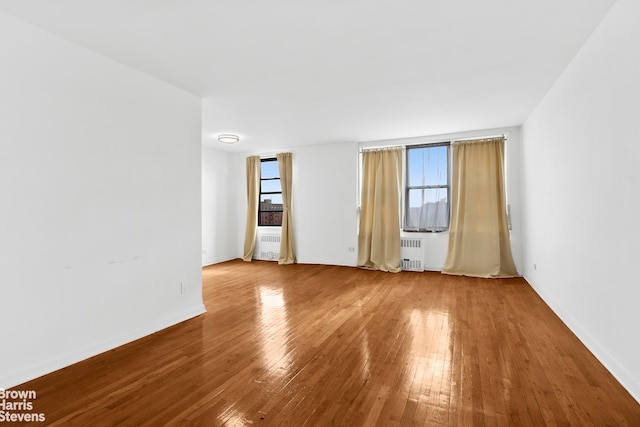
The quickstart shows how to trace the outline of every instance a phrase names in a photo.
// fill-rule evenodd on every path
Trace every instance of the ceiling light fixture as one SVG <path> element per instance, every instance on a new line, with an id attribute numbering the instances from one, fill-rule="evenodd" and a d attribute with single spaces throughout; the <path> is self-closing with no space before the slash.
<path id="1" fill-rule="evenodd" d="M 222 134 L 218 135 L 218 141 L 222 143 L 231 144 L 237 143 L 239 141 L 239 137 L 238 135 L 230 134 Z"/>

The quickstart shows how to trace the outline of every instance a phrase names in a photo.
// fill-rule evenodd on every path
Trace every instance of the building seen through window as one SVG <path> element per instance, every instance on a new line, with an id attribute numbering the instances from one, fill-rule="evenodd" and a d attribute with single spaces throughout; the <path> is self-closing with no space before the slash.
<path id="1" fill-rule="evenodd" d="M 266 225 L 277 226 L 281 226 L 282 223 L 283 205 L 282 203 L 273 203 L 271 199 L 266 199 L 262 200 L 261 199 L 259 213 L 260 214 L 259 225 L 265 226 Z"/>

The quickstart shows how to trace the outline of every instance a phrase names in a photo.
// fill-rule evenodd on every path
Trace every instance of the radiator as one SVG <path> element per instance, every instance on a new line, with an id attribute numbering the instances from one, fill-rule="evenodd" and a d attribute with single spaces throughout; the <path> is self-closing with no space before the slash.
<path id="1" fill-rule="evenodd" d="M 259 260 L 266 260 L 277 261 L 279 257 L 280 244 L 280 240 L 281 236 L 278 234 L 263 234 L 257 236 L 256 246 L 253 258 Z"/>
<path id="2" fill-rule="evenodd" d="M 424 271 L 424 242 L 422 238 L 409 238 L 401 237 L 401 266 L 402 270 L 411 271 Z"/>

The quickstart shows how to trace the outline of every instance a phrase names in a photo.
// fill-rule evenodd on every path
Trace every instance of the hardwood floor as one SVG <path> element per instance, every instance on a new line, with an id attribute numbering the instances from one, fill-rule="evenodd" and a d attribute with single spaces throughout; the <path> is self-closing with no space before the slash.
<path id="1" fill-rule="evenodd" d="M 266 262 L 245 263 L 238 260 L 203 268 L 204 297 L 207 314 L 15 388 L 38 391 L 33 411 L 46 414 L 46 425 L 124 425 L 231 425 L 303 425 L 534 426 L 551 425 L 640 426 L 640 406 L 612 377 L 522 279 L 474 279 L 427 272 L 390 274 L 344 267 L 303 265 L 282 266 Z"/>

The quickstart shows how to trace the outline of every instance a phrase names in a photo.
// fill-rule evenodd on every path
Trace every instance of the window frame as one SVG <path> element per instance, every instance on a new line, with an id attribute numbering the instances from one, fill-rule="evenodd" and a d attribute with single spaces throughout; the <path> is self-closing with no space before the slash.
<path id="1" fill-rule="evenodd" d="M 451 149 L 452 141 L 443 141 L 439 142 L 418 144 L 405 146 L 405 179 L 404 192 L 405 200 L 403 204 L 404 211 L 402 229 L 403 232 L 437 233 L 449 231 L 451 219 Z M 410 201 L 410 190 L 441 189 L 439 188 L 446 188 L 447 192 L 447 224 L 446 228 L 420 228 L 416 229 L 412 228 L 408 228 L 408 218 L 410 207 L 409 205 Z M 409 163 L 410 150 L 416 149 L 442 147 L 447 147 L 447 168 L 446 173 L 447 177 L 447 181 L 446 185 L 441 184 L 433 185 L 429 184 L 425 185 L 409 186 L 410 167 Z"/>
<path id="2" fill-rule="evenodd" d="M 270 195 L 279 194 L 282 198 L 282 185 L 281 187 L 281 191 L 277 192 L 271 191 L 262 191 L 263 181 L 272 181 L 276 180 L 280 181 L 280 176 L 278 170 L 278 176 L 273 178 L 262 178 L 262 163 L 267 162 L 275 162 L 277 167 L 277 157 L 269 157 L 267 158 L 260 158 L 260 185 L 258 199 L 257 226 L 262 227 L 282 227 L 282 216 L 280 224 L 262 224 L 261 215 L 262 212 L 279 212 L 283 213 L 284 207 L 279 210 L 261 210 L 262 200 L 262 195 Z"/>

